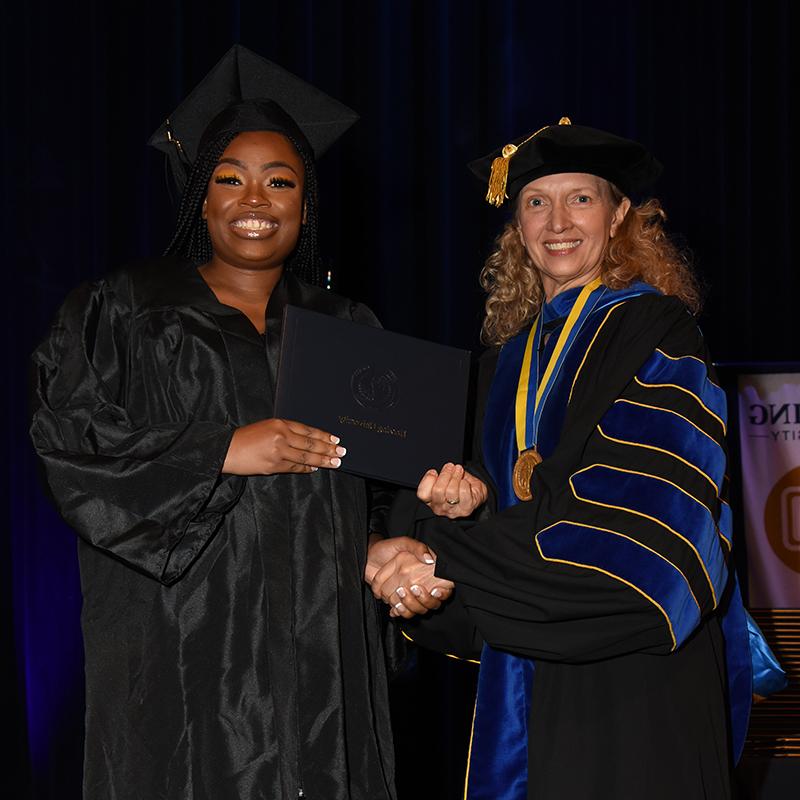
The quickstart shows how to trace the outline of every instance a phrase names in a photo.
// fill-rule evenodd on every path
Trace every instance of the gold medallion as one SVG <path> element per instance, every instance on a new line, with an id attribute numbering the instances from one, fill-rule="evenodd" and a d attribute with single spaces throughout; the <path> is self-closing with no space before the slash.
<path id="1" fill-rule="evenodd" d="M 530 487 L 530 481 L 534 470 L 538 464 L 542 462 L 542 458 L 534 446 L 521 452 L 514 466 L 512 476 L 512 482 L 515 495 L 522 501 L 527 501 L 531 499 L 532 495 Z"/>

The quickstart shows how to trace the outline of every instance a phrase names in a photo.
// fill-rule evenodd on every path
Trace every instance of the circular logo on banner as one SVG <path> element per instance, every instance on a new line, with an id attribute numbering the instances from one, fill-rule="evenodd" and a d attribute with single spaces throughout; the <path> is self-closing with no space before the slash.
<path id="1" fill-rule="evenodd" d="M 377 410 L 385 410 L 395 405 L 398 399 L 398 379 L 394 372 L 389 369 L 379 373 L 372 365 L 356 368 L 351 377 L 351 388 L 354 399 L 362 407 Z"/>
<path id="2" fill-rule="evenodd" d="M 800 467 L 796 467 L 779 479 L 770 492 L 766 501 L 764 515 L 764 524 L 768 540 L 774 552 L 782 562 L 794 571 L 800 573 Z"/>

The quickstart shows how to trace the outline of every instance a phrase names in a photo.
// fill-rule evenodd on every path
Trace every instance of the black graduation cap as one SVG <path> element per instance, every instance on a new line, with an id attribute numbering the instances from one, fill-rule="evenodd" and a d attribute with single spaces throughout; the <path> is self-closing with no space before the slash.
<path id="1" fill-rule="evenodd" d="M 626 195 L 641 191 L 655 181 L 663 167 L 641 144 L 598 129 L 571 124 L 570 118 L 562 117 L 558 125 L 546 126 L 470 163 L 469 168 L 481 180 L 488 183 L 487 202 L 498 207 L 507 199 L 515 197 L 524 186 L 537 178 L 558 173 L 573 172 L 593 174 L 614 184 Z"/>
<path id="2" fill-rule="evenodd" d="M 236 43 L 221 59 L 152 135 L 148 144 L 165 153 L 178 188 L 182 189 L 187 175 L 199 152 L 204 133 L 213 120 L 217 129 L 225 125 L 215 123 L 217 116 L 238 103 L 239 113 L 234 115 L 238 130 L 276 130 L 287 133 L 287 128 L 300 130 L 318 158 L 359 118 L 354 111 L 286 70 Z M 255 100 L 264 102 L 242 103 Z"/>

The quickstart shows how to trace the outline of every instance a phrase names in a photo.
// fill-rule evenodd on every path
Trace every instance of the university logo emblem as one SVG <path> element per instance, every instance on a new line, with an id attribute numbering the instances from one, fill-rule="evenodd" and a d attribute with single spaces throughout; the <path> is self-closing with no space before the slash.
<path id="1" fill-rule="evenodd" d="M 372 365 L 358 367 L 351 376 L 351 389 L 353 397 L 360 406 L 375 410 L 385 410 L 394 406 L 397 402 L 399 394 L 398 379 L 395 373 L 390 370 L 379 371 Z"/>
<path id="2" fill-rule="evenodd" d="M 772 549 L 781 561 L 794 571 L 800 574 L 800 467 L 796 467 L 782 476 L 773 487 L 766 500 L 764 514 L 764 525 L 768 540 Z"/>

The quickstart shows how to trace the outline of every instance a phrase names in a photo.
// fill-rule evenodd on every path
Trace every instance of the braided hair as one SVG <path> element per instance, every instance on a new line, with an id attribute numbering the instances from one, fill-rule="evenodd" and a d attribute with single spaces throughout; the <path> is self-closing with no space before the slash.
<path id="1" fill-rule="evenodd" d="M 182 257 L 199 265 L 209 262 L 213 255 L 213 249 L 206 221 L 201 212 L 211 176 L 225 150 L 239 132 L 227 131 L 210 142 L 197 157 L 190 171 L 181 200 L 174 235 L 164 255 Z M 321 287 L 323 279 L 322 261 L 318 244 L 318 195 L 315 162 L 309 148 L 289 133 L 281 132 L 294 146 L 302 160 L 305 174 L 303 185 L 305 216 L 297 245 L 284 266 L 307 283 Z"/>

